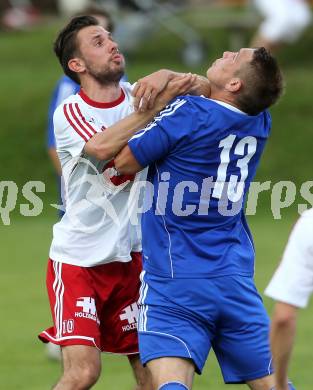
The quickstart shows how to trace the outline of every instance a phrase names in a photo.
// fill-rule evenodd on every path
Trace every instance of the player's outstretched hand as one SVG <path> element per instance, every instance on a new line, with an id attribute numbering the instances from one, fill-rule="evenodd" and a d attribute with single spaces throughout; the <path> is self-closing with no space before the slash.
<path id="1" fill-rule="evenodd" d="M 155 107 L 159 111 L 163 109 L 171 100 L 177 96 L 187 94 L 191 87 L 195 82 L 197 75 L 188 73 L 176 77 L 168 83 L 165 89 L 156 97 L 155 102 Z"/>

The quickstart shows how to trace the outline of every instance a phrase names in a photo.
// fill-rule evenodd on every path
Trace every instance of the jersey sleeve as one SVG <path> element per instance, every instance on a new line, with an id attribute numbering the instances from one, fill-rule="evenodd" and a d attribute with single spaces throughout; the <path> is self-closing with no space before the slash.
<path id="1" fill-rule="evenodd" d="M 70 154 L 73 158 L 81 154 L 85 145 L 97 132 L 102 130 L 96 128 L 94 124 L 89 122 L 86 118 L 89 114 L 85 115 L 81 106 L 76 102 L 65 101 L 64 103 L 59 106 L 55 112 L 53 120 L 54 124 L 54 130 L 56 141 L 57 149 L 59 153 L 65 152 Z"/>
<path id="2" fill-rule="evenodd" d="M 313 258 L 312 229 L 312 225 L 313 219 L 308 217 L 304 214 L 296 224 L 290 236 L 281 262 L 273 277 L 265 291 L 266 295 L 278 301 L 282 302 L 302 308 L 307 306 L 311 294 L 313 290 Z"/>
<path id="3" fill-rule="evenodd" d="M 192 109 L 185 98 L 178 98 L 168 106 L 145 128 L 136 133 L 129 141 L 128 144 L 135 158 L 142 167 L 145 167 L 154 162 L 163 158 L 171 152 L 188 134 L 191 131 L 192 127 L 193 116 Z"/>

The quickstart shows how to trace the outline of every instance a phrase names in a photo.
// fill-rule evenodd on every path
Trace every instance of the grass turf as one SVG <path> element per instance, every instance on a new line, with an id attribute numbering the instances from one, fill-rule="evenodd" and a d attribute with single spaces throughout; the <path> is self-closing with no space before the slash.
<path id="1" fill-rule="evenodd" d="M 11 226 L 1 228 L 0 244 L 2 257 L 2 264 L 0 277 L 1 295 L 0 301 L 2 317 L 0 325 L 0 331 L 2 335 L 0 354 L 0 387 L 8 390 L 19 389 L 48 389 L 56 380 L 60 372 L 59 364 L 50 361 L 46 358 L 43 346 L 37 339 L 37 333 L 51 323 L 45 287 L 45 271 L 48 249 L 51 237 L 51 228 L 54 221 L 50 211 L 46 216 L 34 218 L 20 218 L 13 220 Z M 250 217 L 250 222 L 255 238 L 257 251 L 256 282 L 261 292 L 267 283 L 280 258 L 288 234 L 295 219 L 294 215 L 285 216 L 282 220 L 274 221 L 269 214 Z M 311 331 L 312 316 L 309 309 L 301 312 L 299 322 L 297 342 L 291 369 L 291 374 L 296 385 L 303 390 L 311 390 L 310 379 L 310 369 L 312 357 L 310 342 L 313 338 Z M 117 356 L 104 355 L 102 376 L 95 389 L 127 390 L 132 388 L 133 380 L 125 358 Z M 222 390 L 224 386 L 220 372 L 213 354 L 211 355 L 202 376 L 196 378 L 194 389 L 201 390 L 211 388 L 215 390 Z M 265 299 L 266 306 L 271 309 L 272 303 L 269 299 Z M 237 386 L 228 386 L 229 389 L 241 388 Z"/>

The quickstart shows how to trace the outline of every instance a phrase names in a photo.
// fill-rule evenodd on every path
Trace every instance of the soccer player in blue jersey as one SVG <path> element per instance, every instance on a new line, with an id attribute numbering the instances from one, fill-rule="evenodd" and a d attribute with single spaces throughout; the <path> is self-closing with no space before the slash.
<path id="1" fill-rule="evenodd" d="M 142 361 L 152 372 L 155 390 L 176 390 L 191 389 L 195 372 L 201 373 L 209 352 L 212 347 L 218 359 L 225 383 L 246 383 L 252 390 L 270 390 L 274 387 L 268 338 L 269 320 L 253 280 L 255 255 L 253 242 L 244 214 L 244 200 L 256 170 L 271 128 L 271 119 L 267 109 L 278 100 L 283 88 L 282 74 L 274 58 L 264 48 L 254 49 L 242 49 L 238 52 L 227 52 L 208 69 L 207 76 L 211 86 L 211 98 L 188 96 L 181 96 L 160 113 L 151 124 L 134 136 L 115 159 L 115 166 L 120 173 L 134 173 L 149 165 L 147 189 L 144 207 L 149 210 L 143 214 L 142 223 L 144 266 L 141 289 L 139 327 L 140 351 Z"/>

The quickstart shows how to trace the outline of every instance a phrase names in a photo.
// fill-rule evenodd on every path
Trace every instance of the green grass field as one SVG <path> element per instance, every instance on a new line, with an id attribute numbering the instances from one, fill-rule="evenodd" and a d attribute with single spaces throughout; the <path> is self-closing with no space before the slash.
<path id="1" fill-rule="evenodd" d="M 48 390 L 58 377 L 60 370 L 59 364 L 47 360 L 43 346 L 37 339 L 37 333 L 51 324 L 45 287 L 45 269 L 56 211 L 47 205 L 56 199 L 55 176 L 46 155 L 45 140 L 46 113 L 51 91 L 61 72 L 51 51 L 52 41 L 60 24 L 48 23 L 45 27 L 24 34 L 16 33 L 0 35 L 1 60 L 0 73 L 2 121 L 0 135 L 0 180 L 14 180 L 19 187 L 29 180 L 42 180 L 46 186 L 46 193 L 41 195 L 45 204 L 44 213 L 38 217 L 30 218 L 18 216 L 18 208 L 13 212 L 11 226 L 2 226 L 0 218 L 0 252 L 1 258 L 0 287 L 1 332 L 0 351 L 0 389 L 13 390 Z M 280 57 L 287 80 L 287 91 L 280 104 L 273 109 L 273 132 L 260 167 L 258 180 L 293 180 L 298 184 L 313 177 L 311 168 L 313 139 L 312 124 L 312 94 L 313 86 L 311 49 L 313 34 L 311 30 L 294 49 L 283 51 Z M 297 217 L 295 212 L 284 211 L 282 220 L 275 221 L 269 211 L 269 196 L 262 196 L 257 215 L 249 219 L 257 247 L 256 284 L 262 292 L 280 258 L 290 230 Z M 143 45 L 138 55 L 129 57 L 127 71 L 131 81 L 143 75 L 162 67 L 186 71 L 177 55 L 181 46 L 177 40 L 161 31 L 148 45 Z M 313 355 L 312 348 L 313 334 L 312 330 L 313 314 L 311 307 L 300 314 L 297 342 L 291 367 L 291 375 L 299 390 L 312 390 L 310 371 Z M 133 380 L 124 358 L 113 356 L 103 356 L 103 376 L 94 389 L 127 390 L 132 388 Z M 202 376 L 196 378 L 195 390 L 213 389 L 218 390 L 225 388 L 215 359 L 212 354 Z M 204 38 L 208 38 L 209 49 L 207 63 L 194 70 L 203 74 L 213 58 L 227 48 L 226 32 L 215 31 L 203 31 Z M 266 307 L 271 310 L 272 302 L 265 298 Z M 0 201 L 0 207 L 6 200 L 5 194 Z M 231 390 L 245 386 L 227 386 Z"/>
<path id="2" fill-rule="evenodd" d="M 11 226 L 1 228 L 0 244 L 2 265 L 0 277 L 1 295 L 1 316 L 0 331 L 2 335 L 0 353 L 0 388 L 8 390 L 26 389 L 33 390 L 49 389 L 59 375 L 60 369 L 58 363 L 49 361 L 45 356 L 44 346 L 37 340 L 37 333 L 51 324 L 45 287 L 45 271 L 48 249 L 51 237 L 51 227 L 54 221 L 51 215 L 34 218 L 19 218 L 13 221 Z M 258 288 L 262 291 L 267 283 L 280 257 L 289 231 L 295 219 L 294 215 L 287 216 L 281 220 L 275 221 L 271 219 L 269 215 L 250 217 L 250 223 L 255 237 L 257 252 L 256 281 Z M 312 356 L 312 315 L 309 309 L 300 313 L 297 343 L 291 370 L 292 377 L 300 390 L 312 390 L 310 371 Z M 103 370 L 101 379 L 94 389 L 128 390 L 132 388 L 133 380 L 125 358 L 116 356 L 104 355 L 103 360 Z M 210 389 L 219 390 L 225 389 L 214 355 L 212 354 L 201 377 L 197 377 L 194 388 L 198 390 Z M 266 306 L 271 309 L 272 301 L 265 299 Z M 243 388 L 245 386 L 226 386 L 230 389 Z"/>

